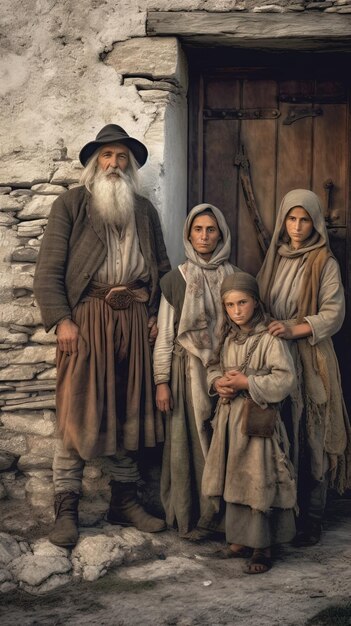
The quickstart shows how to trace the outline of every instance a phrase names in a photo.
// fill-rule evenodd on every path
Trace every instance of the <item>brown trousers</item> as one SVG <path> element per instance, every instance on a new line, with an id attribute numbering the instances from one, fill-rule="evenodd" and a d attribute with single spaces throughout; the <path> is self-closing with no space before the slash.
<path id="1" fill-rule="evenodd" d="M 75 450 L 66 450 L 61 439 L 57 439 L 53 463 L 53 480 L 55 493 L 66 492 L 70 492 L 81 493 L 84 468 L 86 463 Z M 102 457 L 95 461 L 98 465 L 103 473 L 108 476 L 109 480 L 126 483 L 138 483 L 141 478 L 136 460 L 126 450 L 121 450 L 115 455 L 106 457 Z"/>

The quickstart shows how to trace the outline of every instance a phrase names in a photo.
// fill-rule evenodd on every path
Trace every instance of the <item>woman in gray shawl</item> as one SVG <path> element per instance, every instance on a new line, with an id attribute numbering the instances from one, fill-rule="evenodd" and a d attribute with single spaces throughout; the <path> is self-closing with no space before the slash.
<path id="1" fill-rule="evenodd" d="M 342 492 L 348 483 L 346 458 L 349 454 L 350 429 L 342 394 L 339 369 L 331 338 L 341 327 L 344 317 L 344 296 L 338 263 L 331 253 L 324 219 L 318 197 L 309 190 L 297 189 L 291 191 L 284 197 L 279 210 L 271 243 L 258 277 L 261 298 L 275 321 L 269 325 L 269 333 L 289 341 L 297 372 L 298 384 L 296 393 L 291 395 L 291 438 L 293 459 L 298 478 L 298 502 L 300 509 L 297 534 L 294 541 L 296 546 L 308 546 L 318 542 L 321 534 L 321 522 L 325 507 L 328 480 Z"/>
<path id="2" fill-rule="evenodd" d="M 185 222 L 183 234 L 186 261 L 161 279 L 162 295 L 158 320 L 158 333 L 154 353 L 154 377 L 156 388 L 156 403 L 159 410 L 166 414 L 166 438 L 163 457 L 161 481 L 161 499 L 166 512 L 167 523 L 171 526 L 176 525 L 181 536 L 194 541 L 204 539 L 218 526 L 218 519 L 213 502 L 201 496 L 201 482 L 204 463 L 210 441 L 210 427 L 207 426 L 212 415 L 212 402 L 207 393 L 206 367 L 218 345 L 218 334 L 222 318 L 220 287 L 223 278 L 237 269 L 228 262 L 231 249 L 231 239 L 229 229 L 221 211 L 210 204 L 200 204 L 192 209 Z"/>

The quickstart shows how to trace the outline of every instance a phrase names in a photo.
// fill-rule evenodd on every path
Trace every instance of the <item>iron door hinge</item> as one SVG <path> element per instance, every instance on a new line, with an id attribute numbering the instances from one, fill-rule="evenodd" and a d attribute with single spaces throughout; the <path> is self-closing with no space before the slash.
<path id="1" fill-rule="evenodd" d="M 251 108 L 243 109 L 245 108 L 235 109 L 213 109 L 208 107 L 203 109 L 203 115 L 205 120 L 252 120 L 273 119 L 277 119 L 281 114 L 278 109 L 268 108 Z"/>

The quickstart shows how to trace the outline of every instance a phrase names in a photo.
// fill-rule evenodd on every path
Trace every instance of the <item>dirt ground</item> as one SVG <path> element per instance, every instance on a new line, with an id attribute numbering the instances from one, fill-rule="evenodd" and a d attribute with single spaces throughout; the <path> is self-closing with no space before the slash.
<path id="1" fill-rule="evenodd" d="M 119 567 L 94 583 L 78 583 L 41 597 L 35 597 L 19 592 L 3 595 L 0 599 L 0 623 L 4 626 L 74 626 L 196 626 L 283 626 L 351 626 L 351 500 L 337 499 L 329 505 L 321 544 L 307 549 L 296 549 L 289 545 L 280 548 L 276 553 L 273 569 L 264 575 L 248 576 L 242 572 L 243 560 L 219 561 L 210 555 L 222 545 L 218 540 L 195 545 L 180 539 L 174 531 L 168 531 L 159 535 L 161 547 L 149 561 Z"/>

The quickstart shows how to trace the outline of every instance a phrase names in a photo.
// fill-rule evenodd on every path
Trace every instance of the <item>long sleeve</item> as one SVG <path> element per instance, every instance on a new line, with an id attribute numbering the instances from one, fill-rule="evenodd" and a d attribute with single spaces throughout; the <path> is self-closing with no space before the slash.
<path id="1" fill-rule="evenodd" d="M 318 314 L 304 317 L 310 325 L 313 333 L 309 340 L 310 344 L 314 345 L 326 338 L 332 336 L 341 328 L 345 314 L 345 306 L 344 293 L 338 264 L 334 258 L 329 258 L 321 276 L 321 282 L 318 299 Z"/>
<path id="2" fill-rule="evenodd" d="M 159 308 L 157 324 L 158 328 L 158 334 L 155 344 L 153 356 L 154 372 L 154 381 L 156 385 L 170 381 L 172 358 L 173 348 L 175 336 L 175 312 L 173 308 L 162 294 Z"/>
<path id="3" fill-rule="evenodd" d="M 264 408 L 269 403 L 276 403 L 281 401 L 291 393 L 294 389 L 296 384 L 296 380 L 294 364 L 288 348 L 285 342 L 275 337 L 267 335 L 261 343 L 265 342 L 265 346 L 261 346 L 264 351 L 264 360 L 262 364 L 268 373 L 264 375 L 248 375 L 249 388 L 249 392 L 254 401 Z"/>
<path id="4" fill-rule="evenodd" d="M 207 367 L 207 382 L 209 395 L 218 395 L 214 392 L 213 388 L 213 384 L 216 379 L 223 376 L 223 374 L 221 370 L 219 361 Z"/>
<path id="5" fill-rule="evenodd" d="M 136 225 L 141 252 L 150 275 L 150 282 L 149 286 L 150 292 L 150 298 L 148 304 L 148 317 L 157 316 L 161 293 L 159 281 L 161 277 L 171 269 L 165 246 L 160 222 L 158 214 L 151 202 L 142 196 L 135 194 L 135 205 L 134 205 Z"/>
<path id="6" fill-rule="evenodd" d="M 65 282 L 69 241 L 72 230 L 72 218 L 63 197 L 58 197 L 53 204 L 41 245 L 37 261 L 34 282 L 34 292 L 40 307 L 43 321 L 47 331 L 62 319 L 71 317 L 71 310 L 67 296 Z"/>

